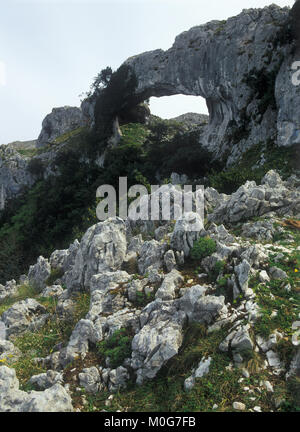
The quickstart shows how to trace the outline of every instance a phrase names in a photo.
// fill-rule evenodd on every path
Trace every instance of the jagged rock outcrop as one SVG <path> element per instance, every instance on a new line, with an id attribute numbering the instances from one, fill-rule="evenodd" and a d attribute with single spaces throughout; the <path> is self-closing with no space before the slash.
<path id="1" fill-rule="evenodd" d="M 45 287 L 46 289 L 46 281 L 47 279 L 50 275 L 51 271 L 51 267 L 48 261 L 48 260 L 41 256 L 38 259 L 36 264 L 30 267 L 28 275 L 28 279 L 31 284 L 39 291 L 42 291 Z"/>
<path id="2" fill-rule="evenodd" d="M 120 390 L 125 388 L 128 380 L 129 376 L 127 369 L 121 366 L 115 369 L 97 367 L 86 368 L 79 374 L 79 378 L 81 386 L 84 387 L 87 393 L 96 394 L 100 391 L 106 388 L 113 393 Z"/>
<path id="3" fill-rule="evenodd" d="M 153 378 L 165 363 L 172 357 L 177 354 L 183 339 L 182 328 L 186 320 L 185 312 L 177 310 L 172 303 L 156 301 L 147 306 L 141 315 L 140 319 L 144 324 L 140 332 L 134 338 L 132 342 L 132 359 L 131 366 L 136 371 L 137 377 L 137 381 L 140 385 L 146 378 Z"/>
<path id="4" fill-rule="evenodd" d="M 289 38 L 289 9 L 272 5 L 261 9 L 248 9 L 224 22 L 214 21 L 193 28 L 179 35 L 170 49 L 166 51 L 158 50 L 144 53 L 130 58 L 124 63 L 131 68 L 138 82 L 135 92 L 136 100 L 140 101 L 153 96 L 157 97 L 178 94 L 201 96 L 206 99 L 210 117 L 209 124 L 204 130 L 199 141 L 215 154 L 218 159 L 225 156 L 230 164 L 246 149 L 257 143 L 270 139 L 276 141 L 279 146 L 289 146 L 300 143 L 300 137 L 298 124 L 300 100 L 300 87 L 292 86 L 290 68 L 294 58 L 292 42 Z M 265 82 L 263 91 L 256 89 L 258 80 Z M 276 87 L 276 102 L 273 96 Z"/>
<path id="5" fill-rule="evenodd" d="M 203 229 L 203 222 L 200 215 L 197 213 L 190 212 L 190 213 L 185 214 L 182 218 L 177 220 L 171 239 L 171 246 L 175 251 L 179 252 L 183 252 L 186 257 L 188 256 L 193 246 L 194 242 L 198 239 L 200 234 Z"/>
<path id="6" fill-rule="evenodd" d="M 6 144 L 12 147 L 14 149 L 18 151 L 27 150 L 35 150 L 36 148 L 36 140 L 33 140 L 29 141 L 16 141 Z"/>
<path id="7" fill-rule="evenodd" d="M 51 254 L 49 262 L 50 262 L 51 268 L 65 272 L 66 272 L 71 269 L 71 268 L 74 264 L 75 259 L 78 249 L 80 245 L 79 241 L 76 239 L 69 247 L 68 249 L 62 250 L 57 250 L 55 251 Z"/>
<path id="8" fill-rule="evenodd" d="M 269 171 L 263 179 L 261 185 L 256 185 L 254 181 L 249 181 L 224 201 L 219 204 L 208 217 L 208 220 L 219 223 L 228 223 L 233 224 L 240 221 L 245 221 L 250 218 L 265 215 L 272 212 L 275 214 L 283 216 L 297 216 L 300 212 L 300 193 L 297 186 L 291 187 L 290 183 L 282 181 L 277 172 Z"/>
<path id="9" fill-rule="evenodd" d="M 17 287 L 16 282 L 15 280 L 11 280 L 6 283 L 5 286 L 4 286 L 0 284 L 0 301 L 2 301 L 6 298 L 14 295 L 17 291 Z"/>
<path id="10" fill-rule="evenodd" d="M 235 328 L 229 334 L 225 340 L 220 344 L 219 349 L 225 352 L 231 349 L 235 363 L 239 364 L 243 362 L 245 357 L 249 357 L 249 353 L 251 353 L 253 349 L 253 343 L 249 334 L 249 330 L 250 326 L 246 325 L 247 326 L 239 326 Z"/>
<path id="11" fill-rule="evenodd" d="M 184 295 L 178 300 L 179 309 L 185 312 L 188 318 L 189 322 L 196 322 L 204 324 L 210 324 L 220 315 L 226 315 L 227 309 L 224 302 L 225 298 L 222 296 L 218 297 L 214 296 L 206 295 L 205 294 L 206 289 L 198 285 L 188 289 Z"/>
<path id="12" fill-rule="evenodd" d="M 156 293 L 156 299 L 160 299 L 165 301 L 172 300 L 175 298 L 175 292 L 184 281 L 184 279 L 181 274 L 177 270 L 173 269 L 171 272 L 166 275 L 162 284 L 159 288 Z"/>
<path id="13" fill-rule="evenodd" d="M 63 107 L 59 108 L 54 108 L 51 113 L 47 115 L 43 121 L 41 131 L 38 140 L 23 142 L 15 142 L 5 145 L 0 145 L 0 211 L 6 207 L 7 201 L 20 195 L 24 190 L 24 188 L 33 186 L 40 176 L 46 178 L 52 174 L 56 174 L 51 165 L 57 154 L 55 149 L 47 149 L 47 151 L 41 152 L 48 144 L 54 143 L 57 138 L 67 133 L 75 130 L 86 125 L 87 121 L 84 118 L 80 108 L 72 107 Z M 42 153 L 29 157 L 20 150 L 38 150 Z M 36 169 L 39 169 L 39 174 L 35 173 Z M 38 168 L 34 169 L 33 165 Z"/>
<path id="14" fill-rule="evenodd" d="M 150 266 L 151 267 L 157 269 L 163 268 L 163 258 L 166 251 L 166 245 L 161 244 L 155 240 L 145 241 L 140 250 L 140 257 L 138 261 L 138 267 L 141 274 L 145 274 Z"/>
<path id="15" fill-rule="evenodd" d="M 102 223 L 102 222 L 89 228 L 82 239 L 77 251 L 72 268 L 68 271 L 65 278 L 68 290 L 80 290 L 84 286 L 88 287 L 92 276 L 107 271 L 115 271 L 120 268 L 125 258 L 127 246 L 126 241 L 125 222 L 119 218 L 109 219 Z"/>
<path id="16" fill-rule="evenodd" d="M 74 130 L 85 125 L 86 124 L 84 119 L 80 108 L 74 107 L 64 106 L 66 107 L 53 108 L 52 112 L 45 117 L 42 124 L 42 129 L 37 141 L 37 147 L 40 148 L 52 143 L 56 140 L 55 139 L 66 133 Z"/>
<path id="17" fill-rule="evenodd" d="M 7 201 L 21 193 L 25 186 L 32 186 L 34 182 L 34 178 L 28 170 L 28 159 L 19 154 L 11 145 L 1 145 L 0 148 L 0 211 L 4 209 Z"/>
<path id="18" fill-rule="evenodd" d="M 55 385 L 56 384 L 62 384 L 63 382 L 63 377 L 62 373 L 56 372 L 48 369 L 47 373 L 42 373 L 37 375 L 33 375 L 30 379 L 28 383 L 34 386 L 38 387 L 38 389 L 43 390 L 47 389 Z"/>

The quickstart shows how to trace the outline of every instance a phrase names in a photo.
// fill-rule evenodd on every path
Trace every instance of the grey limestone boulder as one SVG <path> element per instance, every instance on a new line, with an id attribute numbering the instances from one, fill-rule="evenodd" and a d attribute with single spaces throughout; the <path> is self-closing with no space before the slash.
<path id="1" fill-rule="evenodd" d="M 65 279 L 67 287 L 69 291 L 80 290 L 89 288 L 91 279 L 93 275 L 109 271 L 115 271 L 119 270 L 125 258 L 127 249 L 125 223 L 119 218 L 112 218 L 101 222 L 89 228 L 83 237 L 78 248 L 72 268 L 65 274 Z"/>
<path id="2" fill-rule="evenodd" d="M 61 372 L 57 372 L 52 370 L 48 370 L 46 373 L 42 373 L 37 375 L 34 375 L 30 378 L 29 383 L 35 386 L 39 389 L 44 390 L 51 387 L 56 384 L 62 384 L 63 382 L 63 375 Z"/>
<path id="3" fill-rule="evenodd" d="M 0 338 L 0 360 L 5 361 L 6 364 L 14 363 L 16 361 L 20 358 L 22 354 L 20 350 L 16 347 L 14 345 L 12 342 Z"/>
<path id="4" fill-rule="evenodd" d="M 51 273 L 51 267 L 48 261 L 48 260 L 41 256 L 38 259 L 36 264 L 30 267 L 28 275 L 29 283 L 31 284 L 40 292 L 47 286 L 46 282 Z"/>
<path id="5" fill-rule="evenodd" d="M 83 369 L 81 373 L 78 376 L 80 384 L 87 392 L 88 393 L 95 394 L 100 390 L 101 386 L 101 377 L 98 368 L 94 366 L 92 367 Z"/>
<path id="6" fill-rule="evenodd" d="M 171 358 L 177 354 L 183 339 L 182 328 L 186 320 L 186 316 L 184 312 L 178 310 L 169 302 L 161 302 L 156 300 L 145 308 L 141 316 L 142 329 L 134 336 L 132 343 L 132 355 L 131 366 L 136 371 L 137 377 L 137 383 L 141 384 L 146 378 L 152 379 L 166 362 Z"/>
<path id="7" fill-rule="evenodd" d="M 32 391 L 28 393 L 23 391 L 19 390 L 19 383 L 14 369 L 10 369 L 3 365 L 0 369 L 0 412 L 69 412 L 73 411 L 72 403 L 70 395 L 67 392 L 60 384 L 56 384 L 43 392 Z"/>
<path id="8" fill-rule="evenodd" d="M 201 378 L 205 376 L 209 373 L 210 367 L 213 358 L 209 357 L 206 359 L 204 356 L 199 363 L 197 368 L 193 371 L 192 375 L 185 380 L 184 385 L 184 389 L 187 391 L 191 390 L 195 385 L 197 379 Z"/>
<path id="9" fill-rule="evenodd" d="M 164 255 L 166 251 L 167 247 L 165 244 L 161 244 L 155 240 L 153 240 L 144 242 L 140 250 L 140 256 L 138 260 L 138 267 L 140 274 L 145 275 L 149 267 L 157 269 L 157 270 L 162 268 L 164 263 L 163 258 L 164 260 Z"/>
<path id="10" fill-rule="evenodd" d="M 186 290 L 185 294 L 178 300 L 177 299 L 179 309 L 185 312 L 190 322 L 197 322 L 205 324 L 212 324 L 216 318 L 218 318 L 220 314 L 228 312 L 224 302 L 225 299 L 223 295 L 219 297 L 208 295 L 207 297 L 205 294 L 207 288 L 197 285 Z"/>
<path id="11" fill-rule="evenodd" d="M 171 239 L 171 246 L 174 250 L 179 252 L 183 251 L 185 256 L 188 256 L 192 248 L 194 243 L 199 237 L 200 233 L 203 229 L 203 222 L 199 214 L 195 213 L 186 213 L 181 219 L 177 220 Z"/>

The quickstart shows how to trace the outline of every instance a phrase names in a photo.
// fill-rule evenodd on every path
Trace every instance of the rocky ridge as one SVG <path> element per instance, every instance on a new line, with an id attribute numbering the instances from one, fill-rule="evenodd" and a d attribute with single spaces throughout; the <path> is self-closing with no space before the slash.
<path id="1" fill-rule="evenodd" d="M 13 280 L 1 287 L 1 302 L 5 306 L 0 316 L 1 343 L 0 392 L 0 411 L 57 411 L 84 410 L 84 397 L 77 401 L 82 388 L 91 395 L 125 392 L 130 380 L 139 386 L 156 378 L 163 368 L 179 356 L 186 336 L 186 329 L 201 325 L 207 335 L 223 334 L 216 346 L 210 346 L 206 356 L 199 355 L 185 377 L 183 390 L 189 392 L 206 377 L 210 378 L 219 356 L 224 356 L 229 371 L 238 375 L 240 383 L 259 372 L 264 379 L 255 386 L 251 383 L 244 392 L 243 402 L 231 401 L 235 409 L 243 405 L 246 410 L 257 410 L 255 391 L 270 395 L 262 409 L 277 410 L 284 403 L 273 389 L 299 374 L 299 353 L 295 339 L 291 340 L 291 328 L 300 316 L 298 292 L 299 280 L 296 273 L 299 262 L 299 244 L 291 232 L 285 230 L 287 220 L 300 218 L 300 180 L 293 176 L 284 183 L 276 172 L 270 171 L 259 186 L 250 181 L 231 196 L 222 195 L 210 188 L 205 191 L 205 210 L 208 221 L 195 232 L 190 232 L 188 224 L 197 219 L 198 214 L 186 214 L 177 223 L 161 221 L 156 228 L 147 222 L 118 219 L 108 219 L 89 228 L 80 242 L 76 241 L 66 250 L 54 251 L 49 260 L 41 257 L 18 284 Z M 19 344 L 23 337 L 38 334 L 58 318 L 65 325 L 72 323 L 72 333 L 64 342 L 56 344 L 45 356 L 32 358 L 31 363 L 42 371 L 23 380 L 22 385 L 32 384 L 38 391 L 20 391 L 14 368 L 18 369 L 18 359 L 25 354 L 26 346 Z M 214 243 L 214 249 L 191 262 L 191 252 L 200 240 L 205 243 L 208 239 Z M 89 294 L 89 309 L 76 321 L 76 298 Z M 106 348 L 117 335 L 120 344 L 126 342 L 125 357 L 118 357 Z M 34 297 L 13 302 L 23 284 L 34 287 Z M 288 361 L 278 348 L 283 340 L 294 354 Z M 173 185 L 162 186 L 162 193 L 177 193 Z M 268 334 L 263 324 L 266 313 L 271 315 Z M 287 324 L 281 314 L 282 309 L 291 316 Z M 110 396 L 105 406 L 113 404 L 114 396 Z M 49 308 L 49 302 L 55 302 L 55 312 Z M 270 311 L 265 309 L 266 302 L 271 305 Z M 275 238 L 285 239 L 284 245 Z"/>
<path id="2" fill-rule="evenodd" d="M 157 97 L 178 94 L 201 96 L 206 99 L 210 117 L 209 123 L 198 141 L 213 153 L 217 160 L 225 156 L 229 165 L 238 160 L 241 154 L 254 145 L 269 139 L 275 140 L 278 146 L 288 147 L 300 144 L 298 126 L 299 86 L 293 86 L 291 78 L 291 65 L 297 60 L 289 31 L 290 9 L 272 5 L 261 9 L 246 9 L 240 14 L 225 21 L 214 21 L 195 27 L 178 35 L 172 47 L 168 51 L 158 50 L 148 52 L 132 57 L 125 62 L 137 79 L 135 94 L 137 100 L 143 100 L 153 96 Z"/>
<path id="3" fill-rule="evenodd" d="M 213 154 L 213 158 L 224 163 L 229 167 L 236 163 L 246 151 L 259 145 L 264 160 L 264 152 L 268 151 L 266 144 L 270 142 L 279 147 L 296 149 L 300 145 L 298 128 L 300 87 L 292 84 L 292 63 L 297 60 L 291 32 L 291 9 L 272 5 L 261 9 L 249 9 L 225 21 L 214 21 L 193 28 L 179 35 L 170 49 L 166 51 L 158 50 L 148 52 L 129 58 L 124 64 L 136 78 L 137 84 L 129 104 L 129 110 L 152 96 L 165 96 L 179 94 L 199 96 L 206 98 L 209 114 L 208 123 L 205 116 L 191 114 L 180 116 L 175 121 L 183 121 L 192 128 L 196 126 L 200 129 L 199 145 Z M 46 175 L 50 174 L 49 165 L 56 153 L 55 144 L 63 144 L 75 133 L 79 133 L 82 128 L 95 126 L 95 108 L 102 92 L 98 89 L 83 101 L 80 108 L 74 107 L 55 108 L 43 121 L 42 128 L 36 144 L 41 155 L 33 156 L 47 167 Z M 0 162 L 1 170 L 1 206 L 4 207 L 7 200 L 20 194 L 24 187 L 32 185 L 37 179 L 27 171 L 29 160 L 19 153 L 13 153 L 18 149 L 8 150 L 1 146 Z M 104 155 L 98 155 L 100 166 L 104 164 Z M 118 134 L 113 141 L 119 142 Z"/>

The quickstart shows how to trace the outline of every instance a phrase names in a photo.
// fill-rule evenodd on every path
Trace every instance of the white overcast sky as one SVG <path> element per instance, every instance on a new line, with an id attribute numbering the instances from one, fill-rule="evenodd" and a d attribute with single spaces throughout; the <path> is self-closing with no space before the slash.
<path id="1" fill-rule="evenodd" d="M 176 35 L 194 26 L 216 19 L 222 20 L 239 13 L 245 8 L 255 8 L 267 6 L 275 2 L 266 0 L 217 0 L 213 1 L 201 0 L 1 0 L 0 17 L 0 144 L 18 140 L 26 140 L 35 139 L 39 134 L 43 118 L 55 107 L 66 105 L 80 106 L 79 94 L 88 90 L 93 79 L 101 69 L 109 65 L 115 69 L 130 56 L 157 48 L 168 49 L 173 43 Z M 189 111 L 206 112 L 205 101 L 201 98 L 175 96 L 167 98 L 151 99 L 152 112 L 164 118 L 169 118 Z M 276 0 L 278 6 L 292 6 L 295 0 Z"/>

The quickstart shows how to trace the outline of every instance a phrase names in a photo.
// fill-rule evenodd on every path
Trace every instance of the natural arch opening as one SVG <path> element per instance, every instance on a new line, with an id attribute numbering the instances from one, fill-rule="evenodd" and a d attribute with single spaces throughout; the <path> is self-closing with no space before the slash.
<path id="1" fill-rule="evenodd" d="M 158 97 L 150 97 L 150 106 L 151 114 L 158 116 L 164 119 L 172 119 L 187 113 L 193 113 L 207 115 L 208 117 L 209 113 L 205 99 L 199 96 L 179 95 L 170 95 L 172 96 Z"/>

